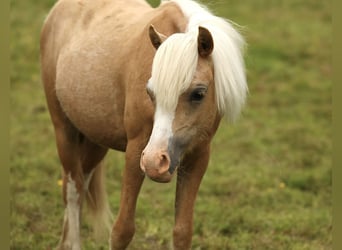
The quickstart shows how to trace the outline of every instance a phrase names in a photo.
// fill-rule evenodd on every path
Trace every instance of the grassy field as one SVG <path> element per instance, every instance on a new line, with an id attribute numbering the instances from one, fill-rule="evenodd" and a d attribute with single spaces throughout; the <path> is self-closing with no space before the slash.
<path id="1" fill-rule="evenodd" d="M 217 14 L 231 19 L 242 26 L 242 31 L 248 43 L 246 58 L 250 91 L 247 106 L 236 125 L 222 124 L 213 142 L 211 162 L 199 192 L 195 214 L 193 249 L 239 249 L 276 250 L 280 249 L 315 250 L 332 249 L 331 152 L 331 51 L 331 10 L 330 1 L 305 0 L 256 0 L 207 1 L 210 8 Z M 10 170 L 11 208 L 11 250 L 39 249 L 48 250 L 56 246 L 61 230 L 63 207 L 59 183 L 61 169 L 55 146 L 53 131 L 46 105 L 40 78 L 39 61 L 39 34 L 42 23 L 54 0 L 32 0 L 18 1 L 11 0 L 11 128 L 10 132 L 11 162 Z M 159 184 L 146 180 L 140 195 L 137 212 L 137 232 L 129 249 L 168 249 L 172 234 L 175 180 L 169 184 Z M 121 173 L 125 155 L 111 151 L 106 160 L 107 184 L 111 208 L 115 216 L 118 209 Z M 95 243 L 89 225 L 85 223 L 82 228 L 84 249 L 107 249 L 107 240 Z"/>

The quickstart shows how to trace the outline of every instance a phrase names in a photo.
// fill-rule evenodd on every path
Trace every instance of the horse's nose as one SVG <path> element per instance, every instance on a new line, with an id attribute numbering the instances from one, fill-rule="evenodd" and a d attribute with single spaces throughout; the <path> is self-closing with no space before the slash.
<path id="1" fill-rule="evenodd" d="M 140 166 L 143 171 L 153 180 L 163 182 L 170 181 L 168 180 L 171 175 L 168 171 L 170 166 L 170 157 L 168 153 L 166 152 L 161 151 L 153 152 L 146 152 L 145 149 L 142 153 L 141 157 Z"/>
<path id="2" fill-rule="evenodd" d="M 141 161 L 141 169 L 145 172 L 149 170 L 154 169 L 156 173 L 161 174 L 163 174 L 167 172 L 169 168 L 170 164 L 170 159 L 169 155 L 165 152 L 159 152 L 146 154 L 145 150 L 142 152 Z"/>

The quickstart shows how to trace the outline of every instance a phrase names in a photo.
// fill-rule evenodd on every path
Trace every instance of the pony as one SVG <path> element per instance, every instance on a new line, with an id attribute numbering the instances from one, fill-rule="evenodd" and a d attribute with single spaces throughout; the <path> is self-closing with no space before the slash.
<path id="1" fill-rule="evenodd" d="M 112 250 L 127 248 L 135 232 L 135 214 L 137 198 L 145 176 L 157 182 L 170 182 L 173 176 L 177 175 L 175 206 L 175 222 L 173 230 L 173 249 L 191 249 L 193 213 L 197 192 L 208 165 L 211 141 L 223 117 L 235 122 L 244 105 L 248 90 L 243 56 L 245 44 L 243 38 L 231 22 L 216 16 L 203 6 L 193 0 L 165 0 L 155 9 L 143 0 L 58 0 L 44 22 L 40 39 L 40 55 L 42 78 L 47 104 L 54 129 L 57 148 L 63 171 L 63 198 L 65 206 L 63 227 L 58 250 L 81 250 L 80 225 L 82 205 L 85 201 L 102 229 L 107 227 L 111 230 L 109 244 Z M 115 223 L 110 225 L 110 211 L 105 190 L 103 168 L 101 163 L 109 149 L 125 152 L 125 166 L 123 172 L 119 211 Z"/>

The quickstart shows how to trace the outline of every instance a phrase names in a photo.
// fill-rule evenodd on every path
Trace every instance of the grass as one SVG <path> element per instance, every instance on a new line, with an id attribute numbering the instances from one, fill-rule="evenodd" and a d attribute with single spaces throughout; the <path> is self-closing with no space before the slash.
<path id="1" fill-rule="evenodd" d="M 231 19 L 242 26 L 242 31 L 248 43 L 246 58 L 250 91 L 247 106 L 237 124 L 231 125 L 223 122 L 212 144 L 212 155 L 209 167 L 201 186 L 196 204 L 193 243 L 193 249 L 281 249 L 316 250 L 332 248 L 331 155 L 331 51 L 331 22 L 330 1 L 294 0 L 279 1 L 265 0 L 253 1 L 207 1 L 210 8 L 220 15 Z M 11 6 L 11 153 L 10 157 L 11 223 L 11 250 L 32 249 L 51 249 L 57 244 L 61 230 L 63 207 L 60 188 L 57 183 L 60 177 L 61 167 L 56 153 L 53 130 L 45 102 L 39 71 L 39 32 L 43 21 L 54 1 L 30 0 L 12 1 Z M 169 247 L 172 234 L 175 180 L 170 184 L 159 184 L 146 180 L 140 195 L 137 212 L 137 232 L 129 249 L 165 249 Z M 119 202 L 121 170 L 124 164 L 124 155 L 111 151 L 106 160 L 107 174 L 107 187 L 111 209 L 116 214 Z M 89 224 L 84 223 L 82 229 L 84 249 L 107 249 L 107 241 L 94 242 Z"/>

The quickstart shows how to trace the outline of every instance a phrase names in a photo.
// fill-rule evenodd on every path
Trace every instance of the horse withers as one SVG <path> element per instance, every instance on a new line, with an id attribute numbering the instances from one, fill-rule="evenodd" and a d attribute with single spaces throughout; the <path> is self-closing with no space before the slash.
<path id="1" fill-rule="evenodd" d="M 152 8 L 143 0 L 60 0 L 55 5 L 45 21 L 41 35 L 41 60 L 42 76 L 47 102 L 55 132 L 58 154 L 63 167 L 63 194 L 65 209 L 63 230 L 58 249 L 81 250 L 80 231 L 80 214 L 83 201 L 87 202 L 100 227 L 111 227 L 109 217 L 110 213 L 105 190 L 101 163 L 109 148 L 126 152 L 122 184 L 120 207 L 116 221 L 111 229 L 110 249 L 125 249 L 131 241 L 135 231 L 135 212 L 137 197 L 145 176 L 157 182 L 169 182 L 177 172 L 177 181 L 175 207 L 175 223 L 173 231 L 173 249 L 190 249 L 191 245 L 194 203 L 200 183 L 208 165 L 211 141 L 223 116 L 234 122 L 245 101 L 247 89 L 242 51 L 244 46 L 243 39 L 229 22 L 210 13 L 206 8 L 191 0 L 177 0 L 163 1 L 158 8 Z"/>

